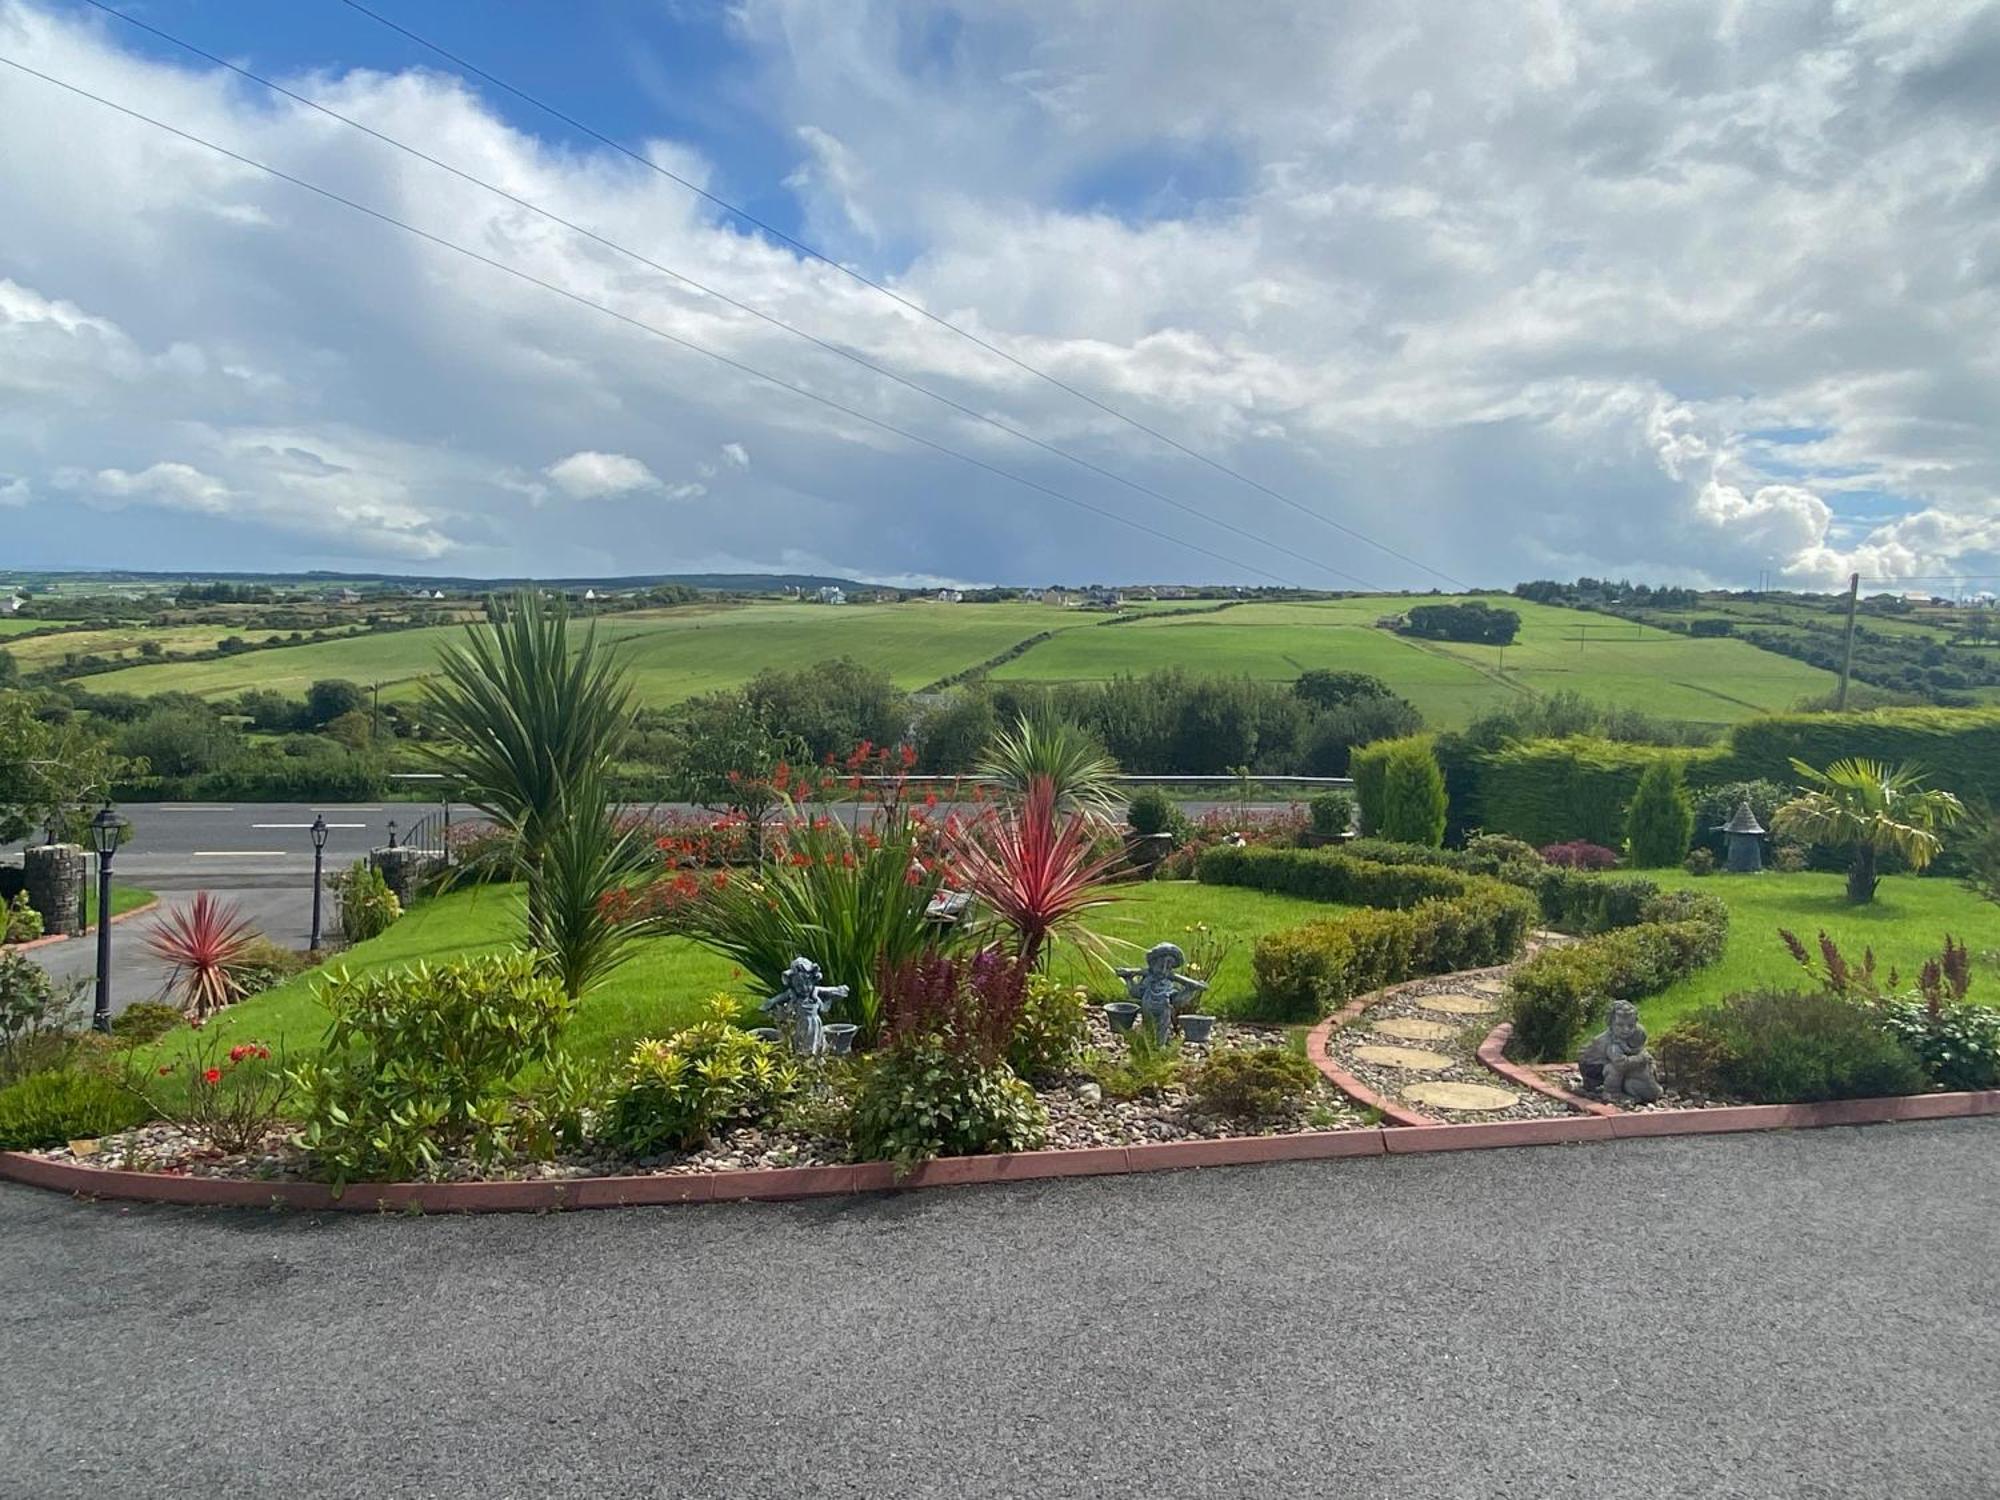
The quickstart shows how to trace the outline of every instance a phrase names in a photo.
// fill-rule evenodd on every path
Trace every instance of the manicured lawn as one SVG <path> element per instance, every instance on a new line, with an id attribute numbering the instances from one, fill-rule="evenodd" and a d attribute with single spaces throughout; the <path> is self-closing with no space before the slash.
<path id="1" fill-rule="evenodd" d="M 111 908 L 114 917 L 148 904 L 156 899 L 155 893 L 146 889 L 121 885 L 113 882 Z M 85 897 L 86 925 L 95 926 L 97 905 L 96 887 L 94 881 L 87 886 Z"/>
<path id="2" fill-rule="evenodd" d="M 1655 1034 L 1689 1011 L 1731 993 L 1758 987 L 1800 988 L 1811 984 L 1777 936 L 1781 927 L 1793 931 L 1815 952 L 1817 933 L 1824 928 L 1857 962 L 1863 949 L 1873 946 L 1882 975 L 1893 965 L 1909 983 L 1924 960 L 1940 952 L 1946 932 L 1967 943 L 1973 952 L 1975 977 L 1970 999 L 2000 1005 L 2000 908 L 1980 900 L 1959 883 L 1942 878 L 1890 877 L 1884 880 L 1874 902 L 1856 907 L 1845 900 L 1843 877 L 1837 874 L 1764 874 L 1752 877 L 1692 877 L 1678 871 L 1647 871 L 1664 886 L 1687 886 L 1725 899 L 1733 917 L 1723 960 L 1640 1005 L 1643 1022 Z"/>
<path id="3" fill-rule="evenodd" d="M 1289 897 L 1183 881 L 1116 886 L 1117 903 L 1096 913 L 1091 924 L 1111 945 L 1111 962 L 1136 965 L 1147 946 L 1166 939 L 1189 945 L 1189 928 L 1203 921 L 1239 939 L 1217 978 L 1214 1004 L 1223 1009 L 1250 995 L 1249 947 L 1262 933 L 1332 914 L 1340 908 Z M 663 1034 L 700 1018 L 708 997 L 725 992 L 752 999 L 731 963 L 684 939 L 666 938 L 646 942 L 637 957 L 586 999 L 567 1036 L 578 1055 L 611 1062 L 641 1037 Z M 367 972 L 497 949 L 514 941 L 519 930 L 518 897 L 512 887 L 492 886 L 463 891 L 420 904 L 379 938 L 335 958 L 329 966 Z M 211 1022 L 206 1035 L 281 1045 L 292 1058 L 318 1049 L 327 1018 L 314 998 L 317 971 L 301 975 L 224 1012 Z M 1094 978 L 1075 952 L 1059 952 L 1054 962 L 1101 993 L 1110 994 L 1117 983 L 1098 970 Z M 177 1052 L 196 1044 L 194 1034 L 181 1030 L 159 1045 Z"/>

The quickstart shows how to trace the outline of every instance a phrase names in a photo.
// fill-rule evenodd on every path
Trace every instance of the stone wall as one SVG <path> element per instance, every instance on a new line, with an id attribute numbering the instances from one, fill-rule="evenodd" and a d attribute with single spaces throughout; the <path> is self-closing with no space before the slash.
<path id="1" fill-rule="evenodd" d="M 84 931 L 84 894 L 88 877 L 88 860 L 82 848 L 71 843 L 30 847 L 24 851 L 24 885 L 30 905 L 43 917 L 44 935 L 72 935 Z"/>

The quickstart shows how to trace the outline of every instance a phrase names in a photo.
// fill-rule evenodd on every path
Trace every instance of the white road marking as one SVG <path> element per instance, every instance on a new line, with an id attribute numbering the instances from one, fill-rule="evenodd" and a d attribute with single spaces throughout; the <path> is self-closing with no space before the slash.
<path id="1" fill-rule="evenodd" d="M 378 812 L 384 809 L 379 805 L 341 805 L 336 807 L 324 807 L 314 806 L 309 809 L 318 813 L 322 813 L 326 811 L 349 812 Z"/>
<path id="2" fill-rule="evenodd" d="M 158 810 L 162 812 L 222 813 L 233 812 L 234 808 L 230 806 L 180 805 L 162 805 Z"/>
<path id="3" fill-rule="evenodd" d="M 253 823 L 250 827 L 254 830 L 309 830 L 315 825 L 307 823 Z M 364 823 L 328 823 L 323 826 L 329 829 L 365 829 L 368 825 Z"/>
<path id="4" fill-rule="evenodd" d="M 251 857 L 285 857 L 289 851 L 255 850 L 257 851 L 192 851 L 192 857 L 228 857 L 232 858 Z"/>

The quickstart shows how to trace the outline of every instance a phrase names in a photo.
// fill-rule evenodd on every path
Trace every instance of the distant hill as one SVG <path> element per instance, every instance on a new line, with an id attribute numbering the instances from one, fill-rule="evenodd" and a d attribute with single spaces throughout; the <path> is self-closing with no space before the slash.
<path id="1" fill-rule="evenodd" d="M 481 578 L 456 575 L 387 574 L 315 570 L 293 573 L 206 570 L 150 571 L 118 570 L 37 570 L 17 575 L 25 579 L 85 580 L 107 584 L 151 584 L 197 582 L 280 584 L 317 583 L 435 589 L 464 594 L 531 584 L 555 588 L 640 589 L 664 585 L 677 585 L 719 592 L 774 592 L 789 588 L 812 590 L 827 586 L 851 590 L 872 586 L 852 578 L 824 575 L 728 573 L 557 577 L 549 578 Z"/>

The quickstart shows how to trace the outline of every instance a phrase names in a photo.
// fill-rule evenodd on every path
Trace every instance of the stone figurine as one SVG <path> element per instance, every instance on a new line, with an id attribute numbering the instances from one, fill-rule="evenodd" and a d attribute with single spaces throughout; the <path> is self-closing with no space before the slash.
<path id="1" fill-rule="evenodd" d="M 1577 1061 L 1585 1088 L 1612 1098 L 1627 1098 L 1647 1104 L 1658 1100 L 1662 1093 L 1653 1057 L 1646 1048 L 1647 1035 L 1633 1002 L 1613 1001 L 1607 1028 L 1587 1043 Z"/>
<path id="2" fill-rule="evenodd" d="M 1172 942 L 1162 942 L 1148 951 L 1144 969 L 1120 968 L 1114 971 L 1126 984 L 1129 997 L 1138 1003 L 1142 1012 L 1153 1025 L 1158 1039 L 1163 1045 L 1170 1041 L 1174 1014 L 1177 1008 L 1183 1008 L 1183 999 L 1190 1000 L 1207 989 L 1207 983 L 1175 972 L 1186 962 L 1184 952 Z"/>
<path id="3" fill-rule="evenodd" d="M 849 987 L 822 985 L 823 972 L 815 962 L 801 956 L 794 959 L 785 970 L 783 990 L 763 1003 L 761 1010 L 790 1024 L 793 1051 L 800 1056 L 821 1056 L 826 1048 L 822 1016 L 832 1008 L 833 1003 L 849 996 Z"/>

